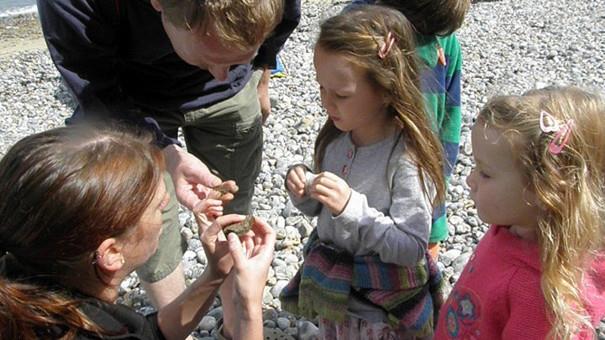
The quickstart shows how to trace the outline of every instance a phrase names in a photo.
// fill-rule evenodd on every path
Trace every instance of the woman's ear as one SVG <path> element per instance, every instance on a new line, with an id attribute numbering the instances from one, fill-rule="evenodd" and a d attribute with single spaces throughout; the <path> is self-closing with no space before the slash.
<path id="1" fill-rule="evenodd" d="M 101 243 L 97 249 L 97 253 L 96 264 L 102 271 L 107 272 L 116 272 L 122 269 L 125 263 L 124 255 L 121 252 L 121 247 L 118 242 L 115 238 L 110 238 L 105 240 Z"/>
<path id="2" fill-rule="evenodd" d="M 162 12 L 162 6 L 159 0 L 151 0 L 151 4 L 156 11 L 161 12 Z"/>

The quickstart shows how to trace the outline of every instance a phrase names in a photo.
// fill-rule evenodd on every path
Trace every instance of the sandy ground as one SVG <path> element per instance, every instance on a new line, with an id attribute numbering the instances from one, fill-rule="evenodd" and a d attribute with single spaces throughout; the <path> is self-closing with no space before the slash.
<path id="1" fill-rule="evenodd" d="M 0 18 L 0 59 L 7 58 L 17 53 L 39 49 L 45 49 L 46 47 L 41 31 L 40 24 L 35 14 L 28 14 L 5 18 Z"/>

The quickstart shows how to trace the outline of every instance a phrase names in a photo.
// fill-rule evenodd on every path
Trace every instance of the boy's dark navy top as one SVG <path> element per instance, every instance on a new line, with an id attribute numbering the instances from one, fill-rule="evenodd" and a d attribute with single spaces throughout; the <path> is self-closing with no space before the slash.
<path id="1" fill-rule="evenodd" d="M 78 102 L 78 108 L 71 119 L 75 121 L 84 116 L 124 120 L 150 128 L 157 133 L 159 145 L 177 142 L 160 132 L 154 120 L 130 113 L 136 108 L 141 111 L 150 110 L 158 112 L 184 112 L 210 106 L 233 96 L 243 88 L 249 79 L 254 67 L 267 66 L 271 68 L 275 66 L 276 55 L 300 20 L 300 0 L 285 0 L 285 11 L 281 22 L 260 48 L 252 65 L 238 65 L 231 68 L 226 81 L 218 81 L 206 70 L 187 64 L 176 54 L 162 25 L 160 13 L 153 8 L 149 0 L 38 0 L 37 4 L 44 35 L 53 61 Z"/>

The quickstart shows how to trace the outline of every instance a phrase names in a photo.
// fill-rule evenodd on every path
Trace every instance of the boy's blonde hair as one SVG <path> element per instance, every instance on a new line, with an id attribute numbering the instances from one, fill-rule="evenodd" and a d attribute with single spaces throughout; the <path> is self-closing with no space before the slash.
<path id="1" fill-rule="evenodd" d="M 470 0 L 378 0 L 377 4 L 389 6 L 402 12 L 413 25 L 418 32 L 424 35 L 448 35 L 453 33 L 460 28 L 469 9 L 470 5 Z"/>
<path id="2" fill-rule="evenodd" d="M 445 199 L 445 184 L 442 170 L 443 166 L 442 147 L 432 129 L 425 110 L 423 97 L 419 89 L 420 82 L 414 48 L 415 48 L 414 31 L 411 25 L 403 15 L 395 10 L 387 7 L 369 5 L 356 7 L 328 19 L 322 24 L 317 46 L 325 51 L 343 56 L 353 65 L 365 72 L 368 82 L 385 95 L 388 105 L 388 111 L 393 117 L 393 123 L 402 129 L 406 149 L 418 168 L 423 188 L 427 188 L 425 179 L 427 175 L 437 191 L 433 203 L 440 204 Z M 328 118 L 318 135 L 315 145 L 315 168 L 319 168 L 324 156 L 327 145 L 341 133 L 334 125 L 333 121 Z M 394 39 L 394 44 L 382 59 L 378 53 L 388 41 L 389 33 Z"/>
<path id="3" fill-rule="evenodd" d="M 537 235 L 541 251 L 542 277 L 542 289 L 548 310 L 552 317 L 552 328 L 548 338 L 569 339 L 582 326 L 593 329 L 585 309 L 581 293 L 583 273 L 596 251 L 603 249 L 605 206 L 603 194 L 605 179 L 605 104 L 603 98 L 574 87 L 553 87 L 530 91 L 521 96 L 501 96 L 490 100 L 479 114 L 478 121 L 501 131 L 510 143 L 518 165 L 527 181 L 527 189 L 535 193 L 540 209 Z M 549 151 L 549 145 L 557 132 L 543 132 L 540 126 L 541 112 L 550 114 L 561 124 L 572 121 L 571 137 L 558 155 Z"/>
<path id="4" fill-rule="evenodd" d="M 177 27 L 192 29 L 198 28 L 205 33 L 211 30 L 225 46 L 233 46 L 238 49 L 245 50 L 260 44 L 282 19 L 284 8 L 284 0 L 157 0 L 159 1 L 168 20 Z"/>

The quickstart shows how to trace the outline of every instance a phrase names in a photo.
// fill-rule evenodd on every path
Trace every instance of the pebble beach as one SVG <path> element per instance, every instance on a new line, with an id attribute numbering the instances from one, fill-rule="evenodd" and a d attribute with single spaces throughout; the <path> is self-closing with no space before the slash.
<path id="1" fill-rule="evenodd" d="M 443 246 L 439 262 L 449 286 L 454 284 L 476 245 L 488 228 L 479 220 L 465 180 L 473 166 L 469 132 L 474 116 L 490 96 L 501 94 L 520 94 L 530 89 L 550 85 L 576 85 L 605 96 L 605 0 L 503 0 L 473 2 L 463 27 L 457 32 L 464 57 L 462 101 L 464 119 L 459 158 L 448 188 L 448 217 L 450 236 Z M 333 0 L 303 0 L 303 15 L 299 26 L 287 42 L 280 56 L 285 66 L 286 77 L 272 80 L 271 89 L 273 112 L 265 126 L 264 156 L 253 203 L 253 214 L 266 220 L 277 232 L 276 252 L 264 294 L 265 326 L 280 329 L 300 340 L 313 339 L 317 332 L 315 320 L 302 319 L 281 310 L 278 296 L 281 290 L 294 275 L 302 261 L 302 248 L 315 223 L 292 206 L 284 189 L 285 172 L 290 164 L 311 161 L 315 137 L 326 118 L 320 106 L 319 92 L 312 63 L 313 47 L 320 22 L 343 7 L 346 2 Z M 15 142 L 27 135 L 63 125 L 64 119 L 70 116 L 75 105 L 52 62 L 44 44 L 36 14 L 0 18 L 0 157 Z M 189 283 L 203 272 L 206 260 L 191 213 L 182 210 L 180 217 L 183 226 L 181 231 L 188 241 L 188 249 L 183 259 L 186 277 Z M 154 310 L 133 273 L 122 285 L 120 302 L 146 313 Z M 213 339 L 223 310 L 218 298 L 193 335 L 194 339 Z M 605 323 L 601 324 L 599 339 L 605 339 Z"/>

